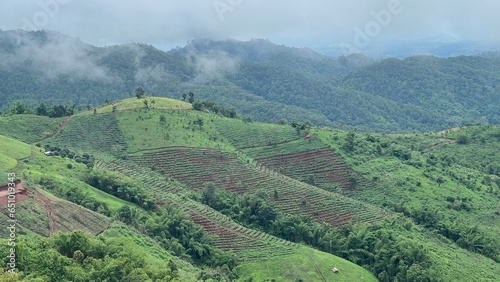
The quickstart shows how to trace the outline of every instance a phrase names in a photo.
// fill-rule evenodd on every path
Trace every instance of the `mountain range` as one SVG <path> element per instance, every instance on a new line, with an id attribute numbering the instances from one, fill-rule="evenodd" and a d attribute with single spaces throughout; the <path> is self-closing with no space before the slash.
<path id="1" fill-rule="evenodd" d="M 500 58 L 493 53 L 482 56 L 466 56 L 443 58 L 428 56 L 416 56 L 403 59 L 374 60 L 359 54 L 334 58 L 319 54 L 307 48 L 293 48 L 276 45 L 267 40 L 257 39 L 246 42 L 236 41 L 193 40 L 184 47 L 163 51 L 142 43 L 103 47 L 96 47 L 56 32 L 48 31 L 0 31 L 0 102 L 4 110 L 19 99 L 35 107 L 40 101 L 49 104 L 74 104 L 78 107 L 97 106 L 104 102 L 130 97 L 137 87 L 145 88 L 147 94 L 180 99 L 182 93 L 193 92 L 197 99 L 209 99 L 227 107 L 235 108 L 238 112 L 255 120 L 269 122 L 310 120 L 314 125 L 382 132 L 418 132 L 437 131 L 466 124 L 499 124 L 500 105 L 496 102 L 500 99 Z"/>

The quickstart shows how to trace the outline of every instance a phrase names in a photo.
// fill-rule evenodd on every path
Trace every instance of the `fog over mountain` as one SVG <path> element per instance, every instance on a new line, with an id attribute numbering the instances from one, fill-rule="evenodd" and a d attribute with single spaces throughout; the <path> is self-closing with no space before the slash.
<path id="1" fill-rule="evenodd" d="M 324 0 L 308 1 L 303 0 L 281 1 L 248 0 L 164 1 L 122 1 L 114 0 L 104 1 L 44 0 L 28 0 L 24 1 L 1 1 L 0 6 L 0 29 L 22 29 L 31 30 L 46 29 L 57 30 L 97 46 L 143 42 L 165 50 L 180 46 L 193 39 L 213 39 L 217 40 L 231 38 L 243 40 L 254 38 L 266 38 L 276 43 L 300 47 L 310 47 L 320 52 L 336 56 L 351 53 L 362 52 L 374 56 L 408 56 L 414 54 L 432 54 L 442 56 L 469 54 L 498 49 L 500 45 L 500 18 L 496 15 L 500 7 L 500 2 L 487 0 L 471 1 L 463 0 L 455 1 L 451 0 L 435 1 L 388 0 L 360 1 L 337 0 L 333 1 Z"/>
<path id="2" fill-rule="evenodd" d="M 471 123 L 500 124 L 498 99 L 500 91 L 500 58 L 496 52 L 485 53 L 481 56 L 463 56 L 448 58 L 428 56 L 414 56 L 403 60 L 394 58 L 377 60 L 361 55 L 343 56 L 336 58 L 317 53 L 310 49 L 278 45 L 269 40 L 257 39 L 248 41 L 228 40 L 192 40 L 184 47 L 165 52 L 151 45 L 134 43 L 104 47 L 93 46 L 57 32 L 45 31 L 28 32 L 18 31 L 0 31 L 0 57 L 3 66 L 0 70 L 0 101 L 3 110 L 20 100 L 33 106 L 42 101 L 49 104 L 69 103 L 81 108 L 99 105 L 104 102 L 133 96 L 134 88 L 143 87 L 149 96 L 162 96 L 180 99 L 183 93 L 194 92 L 197 99 L 208 99 L 234 109 L 243 115 L 258 121 L 275 122 L 282 120 L 310 120 L 314 125 L 346 126 L 368 131 L 394 132 L 435 131 Z"/>

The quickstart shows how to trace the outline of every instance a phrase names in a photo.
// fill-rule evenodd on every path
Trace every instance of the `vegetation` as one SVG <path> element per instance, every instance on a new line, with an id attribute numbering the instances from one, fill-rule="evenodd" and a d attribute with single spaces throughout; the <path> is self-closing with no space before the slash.
<path id="1" fill-rule="evenodd" d="M 43 103 L 47 105 L 74 105 L 75 111 L 96 107 L 107 101 L 113 101 L 135 96 L 141 98 L 135 100 L 150 102 L 144 95 L 170 97 L 194 104 L 196 99 L 213 101 L 227 108 L 233 108 L 238 112 L 257 121 L 275 122 L 281 119 L 292 120 L 309 120 L 316 125 L 341 127 L 380 132 L 424 132 L 442 130 L 470 123 L 498 124 L 500 120 L 498 107 L 500 60 L 499 56 L 465 56 L 453 58 L 440 58 L 425 56 L 416 56 L 402 60 L 390 59 L 375 61 L 360 55 L 332 58 L 302 49 L 289 48 L 275 45 L 265 40 L 254 40 L 247 42 L 217 41 L 193 41 L 185 47 L 164 52 L 143 43 L 109 47 L 89 47 L 83 43 L 50 31 L 0 31 L 0 53 L 12 58 L 13 67 L 5 68 L 0 72 L 0 103 L 4 112 L 10 108 L 15 113 L 25 113 Z M 22 65 L 26 58 L 16 51 L 23 47 L 15 40 L 21 36 L 35 46 L 62 46 L 79 50 L 85 50 L 79 58 L 106 75 L 91 75 L 78 69 L 63 72 L 56 62 L 48 66 L 36 60 L 32 64 Z M 193 53 L 202 56 L 209 54 L 226 54 L 228 60 L 238 61 L 238 67 L 232 71 L 206 77 Z"/>
<path id="2" fill-rule="evenodd" d="M 275 124 L 265 124 L 223 117 L 210 111 L 197 111 L 185 102 L 153 97 L 113 102 L 92 111 L 79 113 L 68 118 L 51 119 L 47 117 L 23 114 L 16 121 L 10 116 L 0 117 L 0 125 L 16 122 L 28 131 L 24 139 L 17 139 L 15 131 L 5 126 L 5 136 L 0 137 L 2 161 L 0 170 L 14 171 L 27 191 L 18 194 L 19 240 L 19 274 L 16 279 L 3 274 L 0 279 L 63 281 L 115 280 L 148 281 L 253 281 L 257 280 L 302 281 L 494 281 L 500 274 L 499 209 L 500 176 L 497 164 L 500 136 L 498 126 L 467 126 L 438 133 L 382 134 L 316 127 L 307 121 Z M 47 262 L 40 263 L 40 253 L 47 254 Z M 45 156 L 45 150 L 57 152 L 57 156 Z M 337 275 L 330 270 L 335 267 L 340 270 Z M 7 254 L 7 249 L 0 248 L 1 255 Z"/>

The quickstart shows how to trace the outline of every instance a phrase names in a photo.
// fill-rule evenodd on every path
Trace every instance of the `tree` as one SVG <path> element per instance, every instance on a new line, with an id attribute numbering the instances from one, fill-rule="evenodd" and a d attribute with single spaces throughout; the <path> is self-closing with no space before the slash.
<path id="1" fill-rule="evenodd" d="M 184 92 L 182 95 L 182 100 L 185 101 L 187 96 L 186 92 L 185 94 Z"/>
<path id="2" fill-rule="evenodd" d="M 467 144 L 469 142 L 468 137 L 469 136 L 463 135 L 459 135 L 457 138 L 457 143 L 463 145 Z"/>
<path id="3" fill-rule="evenodd" d="M 203 203 L 210 206 L 213 202 L 215 198 L 215 186 L 212 182 L 208 182 L 210 183 L 207 183 L 205 189 L 203 190 L 202 197 L 202 203 Z"/>
<path id="4" fill-rule="evenodd" d="M 145 106 L 146 109 L 150 108 L 148 106 L 148 101 L 147 100 L 143 100 L 143 102 Z"/>
<path id="5" fill-rule="evenodd" d="M 355 133 L 353 132 L 349 132 L 347 135 L 345 143 L 343 145 L 343 149 L 350 152 L 354 150 L 355 142 Z"/>
<path id="6" fill-rule="evenodd" d="M 135 96 L 139 99 L 143 97 L 145 93 L 145 90 L 143 88 L 139 87 L 135 89 Z"/>
<path id="7" fill-rule="evenodd" d="M 35 110 L 35 114 L 41 116 L 47 116 L 48 114 L 48 110 L 45 104 L 42 102 Z"/>
<path id="8" fill-rule="evenodd" d="M 28 105 L 25 103 L 21 101 L 17 101 L 9 108 L 8 112 L 12 114 L 28 114 L 32 113 L 32 112 Z"/>
<path id="9" fill-rule="evenodd" d="M 204 124 L 204 120 L 200 117 L 198 115 L 197 120 L 196 120 L 192 123 L 199 125 L 200 129 L 202 128 Z"/>
<path id="10" fill-rule="evenodd" d="M 161 124 L 165 124 L 166 122 L 166 117 L 164 115 L 160 115 L 159 120 Z"/>
<path id="11" fill-rule="evenodd" d="M 194 100 L 195 101 L 194 97 L 194 93 L 190 92 L 189 93 L 189 101 L 188 99 L 189 103 L 193 104 Z"/>

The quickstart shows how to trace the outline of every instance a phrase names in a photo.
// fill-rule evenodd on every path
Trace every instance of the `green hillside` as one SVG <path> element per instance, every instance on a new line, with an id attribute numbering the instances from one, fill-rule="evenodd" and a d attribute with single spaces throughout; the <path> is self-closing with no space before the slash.
<path id="1" fill-rule="evenodd" d="M 310 120 L 315 125 L 354 129 L 370 132 L 422 132 L 437 131 L 467 124 L 499 124 L 499 90 L 500 58 L 496 56 L 464 56 L 452 58 L 417 56 L 402 60 L 391 58 L 377 61 L 360 55 L 334 58 L 319 54 L 307 48 L 292 48 L 276 45 L 266 40 L 257 39 L 246 42 L 230 41 L 193 40 L 184 47 L 165 52 L 145 44 L 131 44 L 107 47 L 95 47 L 56 32 L 46 31 L 28 32 L 19 31 L 0 31 L 0 60 L 6 64 L 0 70 L 0 111 L 11 112 L 36 108 L 42 102 L 49 105 L 67 104 L 82 110 L 112 101 L 129 98 L 137 87 L 145 88 L 147 96 L 159 96 L 180 99 L 183 93 L 194 92 L 196 99 L 209 99 L 225 106 L 234 108 L 240 113 L 257 121 L 275 123 L 281 120 L 294 121 Z M 45 61 L 45 57 L 57 56 L 58 52 L 68 56 L 67 60 L 81 63 L 69 69 L 58 60 Z M 130 100 L 117 105 L 117 110 L 133 108 L 138 101 Z M 112 112 L 113 107 L 112 103 L 102 108 L 101 112 Z M 37 134 L 51 132 L 52 128 L 48 126 Z M 33 132 L 25 137 L 30 142 L 35 137 Z M 23 107 L 16 107 L 16 102 L 23 101 Z M 41 54 L 37 58 L 27 54 Z M 187 106 L 178 101 L 178 107 Z M 155 107 L 159 109 L 164 107 L 158 103 Z M 87 67 L 77 69 L 80 64 Z"/>
<path id="2" fill-rule="evenodd" d="M 27 139 L 12 140 L 15 131 L 6 131 L 6 137 L 0 137 L 5 158 L 2 173 L 15 172 L 23 181 L 17 186 L 19 239 L 19 281 L 33 281 L 35 276 L 49 281 L 100 281 L 108 277 L 120 280 L 151 281 L 495 281 L 500 275 L 499 207 L 500 175 L 498 166 L 499 128 L 495 126 L 475 126 L 428 134 L 372 134 L 326 128 L 310 127 L 307 123 L 290 125 L 267 124 L 225 117 L 206 111 L 192 110 L 189 103 L 158 97 L 116 101 L 99 108 L 61 119 L 51 119 L 30 115 L 0 116 L 0 125 L 15 120 L 30 130 Z M 42 253 L 48 253 L 46 264 L 35 264 Z M 49 124 L 53 125 L 51 134 L 41 134 Z M 56 262 L 59 267 L 49 272 L 49 265 Z M 45 156 L 44 150 L 52 150 L 55 156 Z M 9 250 L 1 248 L 2 256 Z M 9 236 L 3 229 L 2 238 Z"/>

